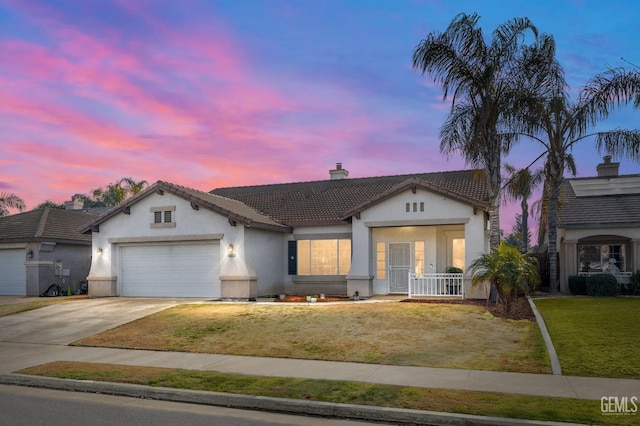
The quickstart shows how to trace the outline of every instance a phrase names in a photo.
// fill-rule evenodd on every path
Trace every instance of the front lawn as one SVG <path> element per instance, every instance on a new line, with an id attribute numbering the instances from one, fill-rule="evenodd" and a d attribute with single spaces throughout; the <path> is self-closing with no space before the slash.
<path id="1" fill-rule="evenodd" d="M 439 304 L 372 303 L 333 305 L 273 305 L 215 303 L 178 306 L 74 343 L 78 345 L 137 349 L 162 350 L 269 357 L 326 360 L 401 365 L 542 373 L 550 373 L 548 358 L 536 323 L 531 321 L 512 321 L 494 317 L 481 306 Z"/>
<path id="2" fill-rule="evenodd" d="M 535 303 L 544 319 L 560 361 L 564 375 L 640 379 L 640 363 L 637 358 L 640 353 L 640 340 L 637 335 L 640 324 L 640 298 L 631 298 L 564 297 L 562 298 L 536 300 Z"/>

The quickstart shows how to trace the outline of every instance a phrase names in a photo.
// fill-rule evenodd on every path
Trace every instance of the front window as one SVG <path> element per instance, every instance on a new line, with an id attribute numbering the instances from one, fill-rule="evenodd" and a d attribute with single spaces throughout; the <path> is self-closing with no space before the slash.
<path id="1" fill-rule="evenodd" d="M 347 275 L 351 266 L 351 240 L 345 239 L 329 239 L 327 240 L 298 240 L 297 244 L 298 258 L 298 275 Z"/>
<path id="2" fill-rule="evenodd" d="M 465 266 L 465 238 L 453 238 L 452 241 L 451 265 L 457 268 L 464 270 Z"/>
<path id="3" fill-rule="evenodd" d="M 424 266 L 425 262 L 425 254 L 424 241 L 416 241 L 414 244 L 415 273 L 418 275 L 424 274 L 425 270 Z"/>
<path id="4" fill-rule="evenodd" d="M 592 272 L 590 273 L 607 272 L 610 259 L 616 259 L 616 265 L 620 271 L 626 271 L 625 258 L 625 245 L 621 244 L 596 244 L 592 245 L 579 245 L 579 272 Z"/>
<path id="5" fill-rule="evenodd" d="M 376 246 L 376 271 L 377 279 L 382 280 L 386 279 L 386 244 L 383 242 L 378 242 Z"/>

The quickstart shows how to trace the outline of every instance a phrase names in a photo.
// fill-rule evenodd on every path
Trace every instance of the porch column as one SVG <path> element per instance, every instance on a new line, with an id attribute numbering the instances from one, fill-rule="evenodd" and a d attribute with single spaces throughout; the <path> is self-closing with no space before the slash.
<path id="1" fill-rule="evenodd" d="M 485 299 L 489 296 L 488 291 L 488 285 L 479 285 L 473 288 L 472 283 L 472 275 L 470 271 L 470 266 L 476 259 L 485 254 L 489 253 L 489 232 L 485 231 L 484 212 L 473 216 L 464 226 L 465 252 L 464 283 L 464 292 L 465 298 L 476 298 Z"/>
<path id="2" fill-rule="evenodd" d="M 634 272 L 640 269 L 640 239 L 632 239 L 631 244 L 631 250 L 632 252 L 630 257 L 633 263 L 627 267 L 627 271 Z"/>
<path id="3" fill-rule="evenodd" d="M 569 293 L 568 280 L 568 276 L 575 275 L 578 273 L 578 266 L 577 241 L 573 240 L 567 240 L 560 243 L 560 250 L 558 250 L 559 256 L 559 261 L 558 263 L 560 275 L 560 293 Z"/>
<path id="4" fill-rule="evenodd" d="M 351 268 L 347 277 L 347 296 L 353 296 L 357 290 L 360 297 L 371 297 L 373 294 L 373 277 L 371 274 L 370 260 L 372 256 L 371 251 L 371 229 L 364 224 L 363 221 L 354 217 L 352 224 L 352 259 Z"/>

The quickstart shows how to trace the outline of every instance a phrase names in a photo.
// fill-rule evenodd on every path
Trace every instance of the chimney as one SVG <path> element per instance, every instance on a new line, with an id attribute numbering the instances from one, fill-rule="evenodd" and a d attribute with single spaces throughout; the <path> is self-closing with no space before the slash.
<path id="1" fill-rule="evenodd" d="M 67 201 L 64 203 L 65 207 L 65 210 L 82 210 L 84 207 L 84 202 L 80 200 L 72 199 L 71 201 Z"/>
<path id="2" fill-rule="evenodd" d="M 603 157 L 604 162 L 597 165 L 597 169 L 598 177 L 613 177 L 619 175 L 619 162 L 612 163 L 610 154 Z"/>
<path id="3" fill-rule="evenodd" d="M 342 163 L 336 163 L 336 169 L 332 170 L 329 171 L 331 180 L 335 180 L 346 179 L 348 176 L 349 172 L 345 169 L 342 168 Z"/>

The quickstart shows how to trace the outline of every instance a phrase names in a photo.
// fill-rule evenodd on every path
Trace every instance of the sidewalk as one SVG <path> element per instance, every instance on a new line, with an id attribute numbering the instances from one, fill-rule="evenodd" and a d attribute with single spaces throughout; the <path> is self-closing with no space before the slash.
<path id="1" fill-rule="evenodd" d="M 356 381 L 381 384 L 478 391 L 598 400 L 605 396 L 640 396 L 640 380 L 579 377 L 552 375 L 433 368 L 290 359 L 170 352 L 132 350 L 38 344 L 0 342 L 0 374 L 7 374 L 26 367 L 63 360 L 70 361 L 203 370 L 251 375 Z"/>

